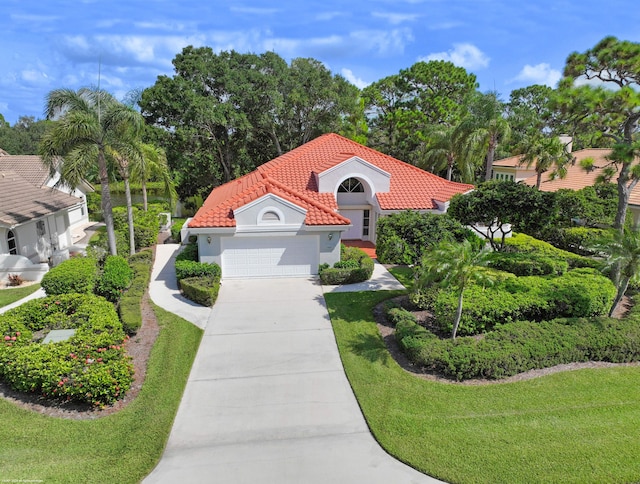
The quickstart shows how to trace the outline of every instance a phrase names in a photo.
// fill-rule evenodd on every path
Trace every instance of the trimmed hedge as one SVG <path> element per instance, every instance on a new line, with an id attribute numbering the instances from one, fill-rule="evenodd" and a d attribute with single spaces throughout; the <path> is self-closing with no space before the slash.
<path id="1" fill-rule="evenodd" d="M 566 251 L 555 247 L 549 243 L 521 233 L 517 233 L 510 238 L 505 239 L 505 246 L 509 251 L 525 253 L 534 253 L 538 255 L 566 261 L 571 269 L 583 267 L 599 268 L 601 264 L 597 261 L 593 259 Z"/>
<path id="2" fill-rule="evenodd" d="M 120 300 L 118 307 L 118 312 L 125 332 L 129 334 L 133 334 L 137 332 L 142 324 L 141 299 L 148 287 L 151 273 L 153 253 L 151 249 L 146 249 L 129 257 L 129 259 L 133 273 L 133 279 L 129 288 L 125 291 Z"/>
<path id="3" fill-rule="evenodd" d="M 199 260 L 199 256 L 197 243 L 190 243 L 184 246 L 183 250 L 178 253 L 176 257 L 176 261 L 185 261 L 183 260 L 193 261 L 197 262 Z"/>
<path id="4" fill-rule="evenodd" d="M 47 295 L 54 295 L 70 293 L 81 293 L 88 294 L 93 293 L 98 277 L 98 268 L 96 259 L 85 257 L 75 257 L 65 261 L 48 271 L 42 279 L 41 286 L 45 291 Z"/>
<path id="5" fill-rule="evenodd" d="M 408 315 L 397 321 L 396 336 L 402 349 L 413 363 L 423 368 L 457 380 L 478 378 L 499 379 L 533 369 L 544 368 L 567 363 L 585 361 L 606 361 L 618 363 L 637 361 L 640 357 L 640 325 L 637 316 L 620 320 L 605 318 L 591 318 L 560 319 L 538 323 L 532 322 L 517 322 L 504 325 L 480 339 L 472 337 L 462 337 L 454 340 L 438 338 L 416 323 L 412 315 Z"/>
<path id="6" fill-rule="evenodd" d="M 493 252 L 488 265 L 492 268 L 503 271 L 512 273 L 518 276 L 549 275 L 560 275 L 565 273 L 568 269 L 568 261 L 554 257 L 540 256 L 534 253 L 508 252 Z"/>
<path id="7" fill-rule="evenodd" d="M 593 269 L 584 268 L 570 271 L 561 276 L 549 279 L 544 277 L 535 276 L 506 278 L 489 289 L 474 284 L 465 289 L 462 313 L 458 335 L 474 335 L 491 330 L 498 325 L 524 320 L 542 321 L 562 317 L 588 317 L 606 314 L 611 306 L 616 293 L 615 287 L 611 281 Z M 443 332 L 450 332 L 458 304 L 457 295 L 450 291 L 440 290 L 437 295 L 433 304 L 434 315 Z"/>
<path id="8" fill-rule="evenodd" d="M 73 401 L 99 406 L 111 404 L 123 397 L 133 381 L 133 368 L 124 346 L 125 334 L 112 304 L 100 297 L 86 294 L 64 294 L 31 301 L 0 316 L 0 378 L 17 391 L 37 393 L 51 399 Z M 76 329 L 75 333 L 68 341 L 44 344 L 39 342 L 50 329 Z"/>
<path id="9" fill-rule="evenodd" d="M 406 211 L 379 218 L 377 225 L 376 253 L 378 260 L 384 264 L 418 264 L 426 252 L 434 245 L 442 240 L 461 241 L 468 238 L 477 247 L 483 246 L 483 241 L 467 228 L 446 214 L 438 215 L 430 213 L 421 213 L 413 211 Z"/>
<path id="10" fill-rule="evenodd" d="M 109 255 L 105 260 L 103 270 L 97 282 L 95 289 L 96 294 L 104 297 L 111 302 L 117 303 L 125 289 L 127 289 L 131 284 L 133 276 L 133 272 L 125 258 L 121 256 L 117 256 Z"/>
<path id="11" fill-rule="evenodd" d="M 319 276 L 322 284 L 327 285 L 336 285 L 363 282 L 371 278 L 374 268 L 374 261 L 365 252 L 358 248 L 341 245 L 341 260 L 335 263 L 333 269 L 326 264 L 320 267 L 319 272 Z"/>
<path id="12" fill-rule="evenodd" d="M 188 299 L 204 306 L 213 306 L 217 298 L 219 290 L 220 284 L 219 278 L 214 278 L 207 276 L 201 277 L 193 277 L 185 278 L 180 281 L 180 286 L 184 295 Z"/>
<path id="13" fill-rule="evenodd" d="M 567 228 L 554 228 L 547 230 L 543 233 L 543 239 L 557 248 L 571 252 L 579 255 L 586 256 L 594 255 L 595 251 L 592 248 L 597 242 L 611 232 L 611 230 L 600 229 L 596 228 L 578 227 L 571 227 Z"/>
<path id="14" fill-rule="evenodd" d="M 176 277 L 179 283 L 182 279 L 194 277 L 210 277 L 219 281 L 221 277 L 221 270 L 220 266 L 214 263 L 203 263 L 190 260 L 176 260 L 175 267 L 176 273 Z"/>

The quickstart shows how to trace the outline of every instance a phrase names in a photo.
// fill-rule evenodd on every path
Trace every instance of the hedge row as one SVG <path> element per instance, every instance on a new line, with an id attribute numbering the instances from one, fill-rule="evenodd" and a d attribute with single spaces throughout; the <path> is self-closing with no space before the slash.
<path id="1" fill-rule="evenodd" d="M 505 325 L 479 339 L 472 337 L 462 337 L 454 340 L 438 338 L 416 323 L 412 314 L 398 308 L 396 312 L 404 312 L 403 317 L 397 317 L 396 336 L 403 350 L 413 363 L 427 370 L 458 380 L 480 378 L 497 379 L 506 377 L 533 369 L 545 368 L 566 363 L 586 361 L 604 361 L 620 363 L 640 360 L 640 325 L 636 317 L 619 320 L 604 318 L 592 318 L 560 319 L 538 323 L 534 322 L 518 322 Z"/>
<path id="2" fill-rule="evenodd" d="M 110 255 L 106 257 L 102 272 L 96 284 L 95 289 L 96 294 L 104 297 L 112 303 L 117 303 L 125 289 L 131 285 L 133 272 L 127 261 L 124 257 Z"/>
<path id="3" fill-rule="evenodd" d="M 184 295 L 188 299 L 204 306 L 213 306 L 217 298 L 219 290 L 220 284 L 219 278 L 214 278 L 207 276 L 202 277 L 193 277 L 185 278 L 180 281 L 180 286 Z"/>
<path id="4" fill-rule="evenodd" d="M 50 398 L 87 403 L 97 406 L 108 405 L 121 398 L 130 387 L 133 379 L 133 367 L 124 349 L 125 334 L 112 304 L 100 297 L 86 294 L 63 294 L 30 301 L 0 316 L 0 378 L 17 391 L 39 393 Z M 39 341 L 52 329 L 76 329 L 75 333 L 68 341 L 44 344 Z"/>
<path id="5" fill-rule="evenodd" d="M 220 266 L 214 263 L 204 263 L 188 260 L 181 260 L 175 262 L 176 277 L 179 283 L 182 279 L 196 277 L 209 277 L 215 280 L 219 281 L 221 277 L 221 270 Z"/>
<path id="6" fill-rule="evenodd" d="M 326 264 L 320 267 L 319 274 L 322 284 L 327 285 L 336 285 L 363 282 L 371 278 L 374 268 L 374 262 L 365 252 L 358 248 L 341 245 L 341 260 L 335 263 L 333 269 Z"/>
<path id="7" fill-rule="evenodd" d="M 608 234 L 611 230 L 583 227 L 573 227 L 565 228 L 551 227 L 543 233 L 544 240 L 557 248 L 565 250 L 579 255 L 588 256 L 594 255 L 594 251 L 592 248 L 597 242 Z"/>
<path id="8" fill-rule="evenodd" d="M 580 268 L 582 267 L 599 268 L 601 264 L 597 261 L 591 258 L 572 253 L 555 247 L 549 243 L 524 234 L 515 234 L 510 238 L 504 239 L 507 250 L 524 253 L 534 253 L 540 256 L 552 258 L 558 260 L 563 260 L 567 262 L 570 268 Z"/>
<path id="9" fill-rule="evenodd" d="M 43 277 L 41 282 L 41 286 L 45 291 L 47 295 L 54 295 L 70 293 L 81 293 L 88 294 L 93 293 L 99 274 L 97 262 L 95 259 L 87 257 L 75 257 L 65 261 L 48 271 Z"/>
<path id="10" fill-rule="evenodd" d="M 560 275 L 565 273 L 568 269 L 569 265 L 566 260 L 558 258 L 546 256 L 540 256 L 533 253 L 511 252 L 493 252 L 489 262 L 489 266 L 495 269 L 512 273 L 518 276 L 549 275 Z"/>
<path id="11" fill-rule="evenodd" d="M 574 269 L 561 276 L 550 278 L 536 276 L 522 277 L 509 277 L 489 288 L 473 285 L 465 289 L 459 335 L 473 335 L 492 330 L 495 326 L 521 320 L 543 321 L 563 317 L 588 317 L 606 314 L 610 308 L 616 293 L 615 287 L 611 281 L 593 269 Z M 450 332 L 458 304 L 457 295 L 450 291 L 441 290 L 437 293 L 432 309 L 437 322 L 445 332 Z"/>
<path id="12" fill-rule="evenodd" d="M 149 283 L 151 273 L 153 253 L 151 249 L 146 249 L 129 257 L 129 262 L 133 271 L 133 280 L 130 286 L 120 299 L 118 310 L 123 327 L 126 333 L 133 334 L 137 332 L 142 324 L 141 299 Z"/>

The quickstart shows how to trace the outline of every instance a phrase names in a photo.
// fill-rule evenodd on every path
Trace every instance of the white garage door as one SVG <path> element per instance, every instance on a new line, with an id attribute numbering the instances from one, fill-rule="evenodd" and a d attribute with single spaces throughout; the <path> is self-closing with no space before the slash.
<path id="1" fill-rule="evenodd" d="M 222 278 L 263 277 L 287 277 L 306 276 L 317 273 L 318 263 L 318 236 L 291 236 L 289 237 L 251 237 L 223 238 L 222 243 Z"/>

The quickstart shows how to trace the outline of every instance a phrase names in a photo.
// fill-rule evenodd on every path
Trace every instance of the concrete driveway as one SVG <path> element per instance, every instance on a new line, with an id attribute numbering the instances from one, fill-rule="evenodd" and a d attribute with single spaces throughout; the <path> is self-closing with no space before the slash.
<path id="1" fill-rule="evenodd" d="M 158 466 L 144 481 L 150 483 L 303 483 L 415 483 L 438 482 L 399 462 L 385 453 L 371 435 L 343 370 L 320 285 L 313 279 L 267 279 L 261 280 L 228 280 L 223 282 L 218 300 L 211 312 L 165 452 Z"/>

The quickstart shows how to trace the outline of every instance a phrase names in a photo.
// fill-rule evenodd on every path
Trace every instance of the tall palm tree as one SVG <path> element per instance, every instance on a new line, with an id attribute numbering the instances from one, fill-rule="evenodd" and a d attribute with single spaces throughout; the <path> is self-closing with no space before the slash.
<path id="1" fill-rule="evenodd" d="M 510 127 L 506 118 L 504 117 L 505 105 L 498 97 L 497 92 L 489 92 L 485 94 L 475 93 L 469 103 L 469 114 L 463 121 L 460 128 L 470 140 L 473 143 L 484 148 L 485 158 L 485 181 L 491 180 L 492 170 L 495 153 L 498 143 L 509 136 L 510 132 Z"/>
<path id="2" fill-rule="evenodd" d="M 464 290 L 470 282 L 474 282 L 485 285 L 493 284 L 493 278 L 482 268 L 488 264 L 490 250 L 484 249 L 479 251 L 474 249 L 472 245 L 467 239 L 461 243 L 446 241 L 441 241 L 426 253 L 422 261 L 420 277 L 416 283 L 419 288 L 427 285 L 436 283 L 443 287 L 456 291 L 458 296 L 458 304 L 452 330 L 452 339 L 455 340 L 462 314 Z"/>
<path id="3" fill-rule="evenodd" d="M 567 174 L 567 166 L 574 162 L 574 158 L 558 137 L 538 134 L 526 138 L 523 148 L 524 153 L 519 162 L 529 168 L 533 166 L 537 175 L 536 184 L 536 188 L 540 189 L 543 172 L 544 173 L 552 169 L 551 178 L 565 178 Z"/>
<path id="4" fill-rule="evenodd" d="M 474 179 L 475 166 L 474 166 L 471 146 L 467 142 L 468 139 L 458 125 L 455 127 L 447 127 L 441 126 L 429 133 L 429 144 L 426 150 L 424 158 L 422 162 L 419 166 L 430 171 L 435 172 L 441 171 L 446 168 L 446 176 L 447 180 L 451 181 L 454 168 L 457 168 L 462 182 L 469 183 L 473 183 Z"/>
<path id="5" fill-rule="evenodd" d="M 51 91 L 47 96 L 45 113 L 47 118 L 55 120 L 53 126 L 43 137 L 40 148 L 40 153 L 45 164 L 51 169 L 55 168 L 60 157 L 74 160 L 73 166 L 62 169 L 62 181 L 70 185 L 78 184 L 79 177 L 89 166 L 97 164 L 102 194 L 101 198 L 103 215 L 106 227 L 110 253 L 114 255 L 117 253 L 107 166 L 107 149 L 122 153 L 127 153 L 136 142 L 144 123 L 140 114 L 131 108 L 123 105 L 110 94 L 102 90 L 90 88 L 81 88 L 78 92 L 68 89 L 59 89 Z"/>
<path id="6" fill-rule="evenodd" d="M 141 143 L 138 147 L 139 155 L 134 161 L 131 166 L 131 177 L 141 183 L 143 199 L 143 207 L 144 211 L 148 211 L 148 200 L 146 183 L 153 177 L 160 178 L 164 186 L 164 195 L 169 201 L 170 207 L 173 208 L 177 195 L 168 165 L 164 149 L 148 143 Z"/>
<path id="7" fill-rule="evenodd" d="M 611 277 L 617 289 L 617 293 L 608 315 L 611 316 L 626 292 L 630 282 L 637 282 L 640 278 L 640 231 L 627 229 L 625 228 L 623 232 L 615 231 L 611 237 L 601 240 L 594 248 L 607 256 L 605 260 L 605 268 L 610 269 Z"/>

